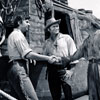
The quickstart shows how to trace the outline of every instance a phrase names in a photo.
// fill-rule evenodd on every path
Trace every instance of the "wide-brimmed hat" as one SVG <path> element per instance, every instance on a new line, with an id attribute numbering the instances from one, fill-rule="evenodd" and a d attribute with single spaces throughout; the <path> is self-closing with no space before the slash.
<path id="1" fill-rule="evenodd" d="M 61 19 L 56 20 L 53 16 L 52 18 L 51 18 L 46 21 L 46 25 L 45 30 L 46 30 L 52 25 L 57 23 L 60 24 L 61 20 Z"/>
<path id="2" fill-rule="evenodd" d="M 86 20 L 90 22 L 91 22 L 91 24 L 97 28 L 99 28 L 100 30 L 100 23 L 96 20 L 95 19 L 93 16 L 87 15 L 78 15 L 78 18 L 82 20 Z"/>

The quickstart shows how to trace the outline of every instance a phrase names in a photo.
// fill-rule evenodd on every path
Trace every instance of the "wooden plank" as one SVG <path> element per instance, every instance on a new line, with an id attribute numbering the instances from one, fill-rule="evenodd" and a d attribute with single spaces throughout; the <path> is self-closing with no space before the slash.
<path id="1" fill-rule="evenodd" d="M 0 89 L 0 95 L 1 95 L 8 99 L 9 100 L 19 100 L 15 98 L 5 92 Z"/>

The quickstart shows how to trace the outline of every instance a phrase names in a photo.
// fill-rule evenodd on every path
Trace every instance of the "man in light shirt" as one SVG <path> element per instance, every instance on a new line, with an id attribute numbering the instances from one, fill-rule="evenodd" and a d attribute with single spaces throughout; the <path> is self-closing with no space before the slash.
<path id="1" fill-rule="evenodd" d="M 14 89 L 18 96 L 20 100 L 38 100 L 38 98 L 35 91 L 33 86 L 28 75 L 29 67 L 28 69 L 27 63 L 27 59 L 30 59 L 42 61 L 42 60 L 45 61 L 49 61 L 47 62 L 51 63 L 55 62 L 57 57 L 53 56 L 47 56 L 38 54 L 34 52 L 33 51 L 29 46 L 29 45 L 23 33 L 27 31 L 28 31 L 29 27 L 30 23 L 29 25 L 29 20 L 27 19 L 22 19 L 22 17 L 21 16 L 17 16 L 14 21 L 14 28 L 13 32 L 9 35 L 8 40 L 8 52 L 10 60 L 10 68 L 8 72 L 8 79 L 10 83 Z"/>
<path id="2" fill-rule="evenodd" d="M 52 55 L 56 55 L 54 56 L 60 57 L 62 58 L 62 62 L 61 60 L 57 62 L 52 64 L 48 64 L 47 66 L 48 80 L 50 90 L 53 100 L 61 100 L 61 87 L 62 87 L 64 92 L 65 98 L 65 100 L 72 100 L 72 93 L 70 85 L 67 83 L 68 77 L 69 77 L 67 72 L 69 72 L 71 72 L 66 69 L 70 66 L 69 65 L 65 66 L 63 62 L 63 58 L 74 54 L 76 50 L 76 48 L 75 44 L 73 40 L 69 35 L 60 33 L 59 30 L 59 26 L 61 19 L 57 20 L 54 18 L 50 18 L 52 19 L 48 19 L 46 23 L 46 30 L 50 32 L 50 36 L 49 39 L 46 40 L 44 48 L 44 53 L 49 56 Z M 70 76 L 71 73 L 69 73 Z"/>

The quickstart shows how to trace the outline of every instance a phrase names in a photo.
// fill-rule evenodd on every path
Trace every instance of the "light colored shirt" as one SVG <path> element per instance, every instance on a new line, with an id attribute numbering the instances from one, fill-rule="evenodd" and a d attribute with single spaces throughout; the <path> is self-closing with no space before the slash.
<path id="1" fill-rule="evenodd" d="M 18 29 L 14 29 L 14 31 L 9 35 L 8 40 L 8 51 L 9 57 L 11 61 L 17 59 L 24 59 L 24 58 L 28 53 L 32 51 L 32 49 L 30 48 L 28 43 L 25 37 L 22 32 Z"/>
<path id="2" fill-rule="evenodd" d="M 47 39 L 44 46 L 44 54 L 49 55 L 54 55 L 60 57 L 65 57 L 73 55 L 76 51 L 76 47 L 74 42 L 72 38 L 68 35 L 66 34 L 67 35 L 60 33 L 59 33 L 55 41 L 54 42 L 50 39 L 52 38 Z"/>

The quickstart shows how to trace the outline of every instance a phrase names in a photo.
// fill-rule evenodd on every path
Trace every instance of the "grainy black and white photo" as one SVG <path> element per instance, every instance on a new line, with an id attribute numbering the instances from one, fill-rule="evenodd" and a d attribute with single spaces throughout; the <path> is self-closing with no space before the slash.
<path id="1" fill-rule="evenodd" d="M 0 100 L 100 100 L 100 41 L 100 5 L 99 7 L 100 1 L 98 0 L 83 0 L 85 1 L 77 0 L 0 0 Z"/>

